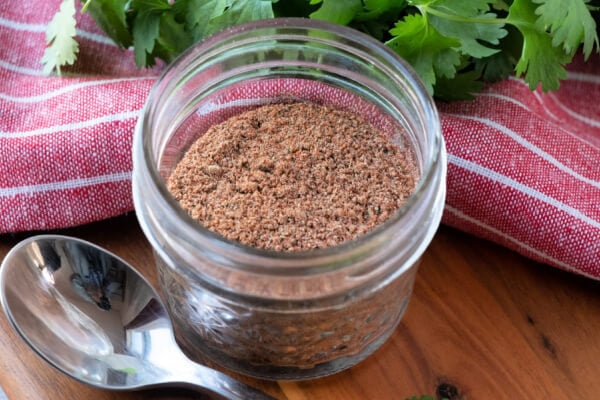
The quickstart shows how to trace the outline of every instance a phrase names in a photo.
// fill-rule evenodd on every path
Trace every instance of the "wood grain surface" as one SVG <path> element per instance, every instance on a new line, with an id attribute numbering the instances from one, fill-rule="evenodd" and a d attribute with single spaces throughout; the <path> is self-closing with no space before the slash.
<path id="1" fill-rule="evenodd" d="M 600 283 L 575 276 L 526 259 L 501 247 L 442 226 L 424 257 L 417 279 L 413 297 L 403 320 L 391 338 L 373 355 L 353 368 L 329 377 L 303 382 L 270 382 L 238 377 L 280 399 L 299 400 L 328 400 L 403 399 L 424 394 L 455 399 L 599 399 L 600 392 Z M 9 399 L 59 400 L 80 399 L 193 399 L 202 397 L 192 392 L 170 389 L 139 392 L 111 392 L 94 389 L 70 380 L 41 361 L 16 335 L 3 314 L 0 318 L 0 383 Z M 140 230 L 134 214 L 118 218 L 58 232 L 88 240 L 107 248 L 135 266 L 152 282 L 157 281 L 150 247 Z M 0 236 L 0 259 L 15 244 L 32 233 Z"/>

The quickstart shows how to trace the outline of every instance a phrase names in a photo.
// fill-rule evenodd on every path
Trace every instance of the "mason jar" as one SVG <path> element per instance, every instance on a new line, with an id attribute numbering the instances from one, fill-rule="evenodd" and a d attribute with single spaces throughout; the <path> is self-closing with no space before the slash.
<path id="1" fill-rule="evenodd" d="M 160 285 L 179 342 L 195 360 L 209 359 L 227 368 L 254 377 L 277 380 L 307 379 L 328 375 L 355 365 L 381 346 L 397 326 L 409 303 L 420 259 L 439 226 L 445 198 L 446 155 L 436 107 L 411 66 L 376 40 L 349 28 L 318 21 L 302 19 L 275 19 L 253 22 L 222 31 L 189 49 L 164 71 L 151 92 L 136 128 L 134 143 L 133 197 L 139 222 L 154 250 Z M 413 193 L 394 215 L 371 231 L 351 241 L 328 248 L 291 252 L 257 249 L 230 240 L 199 225 L 180 206 L 168 190 L 165 182 L 192 143 L 206 132 L 209 127 L 239 113 L 264 105 L 292 101 L 321 104 L 358 114 L 389 137 L 391 141 L 412 156 L 419 178 Z"/>

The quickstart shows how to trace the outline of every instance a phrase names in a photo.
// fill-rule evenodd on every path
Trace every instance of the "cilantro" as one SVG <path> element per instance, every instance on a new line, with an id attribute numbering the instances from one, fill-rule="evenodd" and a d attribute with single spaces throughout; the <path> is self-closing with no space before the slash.
<path id="1" fill-rule="evenodd" d="M 429 18 L 431 24 L 444 36 L 457 38 L 461 43 L 461 52 L 477 58 L 487 57 L 498 52 L 500 50 L 491 48 L 480 43 L 482 41 L 491 44 L 498 44 L 500 39 L 504 37 L 507 33 L 502 24 L 497 22 L 495 12 L 485 12 L 488 8 L 487 0 L 470 1 L 450 0 L 442 0 L 428 4 L 418 5 L 422 14 L 432 14 Z"/>
<path id="2" fill-rule="evenodd" d="M 363 10 L 356 15 L 356 20 L 360 21 L 377 19 L 390 13 L 394 14 L 406 7 L 406 1 L 402 0 L 363 0 L 364 5 Z"/>
<path id="3" fill-rule="evenodd" d="M 134 43 L 134 53 L 136 64 L 140 67 L 153 65 L 157 57 L 169 62 L 196 41 L 227 27 L 258 19 L 273 18 L 272 0 L 177 0 L 171 3 L 167 0 L 132 0 L 129 11 L 137 13 L 133 21 L 132 31 Z"/>
<path id="4" fill-rule="evenodd" d="M 532 91 L 540 85 L 544 91 L 559 89 L 559 80 L 567 77 L 564 65 L 570 62 L 576 49 L 582 44 L 586 58 L 598 42 L 595 23 L 586 5 L 588 0 L 513 0 L 504 19 L 496 13 L 505 12 L 508 5 L 505 1 L 483 0 L 408 0 L 409 5 L 414 6 L 421 17 L 421 31 L 410 30 L 417 15 L 408 15 L 389 32 L 395 37 L 386 43 L 410 62 L 424 81 L 431 93 L 437 80 L 443 77 L 444 81 L 435 95 L 446 98 L 452 91 L 442 89 L 453 85 L 456 93 L 467 92 L 475 86 L 463 87 L 466 77 L 473 78 L 473 74 L 464 75 L 462 79 L 453 79 L 452 68 L 454 59 L 447 58 L 447 70 L 436 68 L 435 58 L 431 53 L 450 55 L 447 48 L 451 47 L 464 56 L 469 57 L 473 69 L 484 77 L 494 79 L 504 77 L 508 68 L 514 69 L 518 77 L 523 74 Z M 500 43 L 507 34 L 507 25 L 516 28 L 521 35 L 521 55 L 514 60 L 511 51 L 491 59 L 496 54 L 506 51 L 506 43 Z M 563 8 L 557 10 L 558 5 L 568 6 L 564 3 L 571 3 L 571 10 Z M 499 67 L 490 67 L 493 60 L 503 62 Z M 449 40 L 459 40 L 459 46 L 449 46 Z M 410 42 L 418 48 L 411 48 Z M 415 61 L 414 52 L 419 55 Z M 434 39 L 438 47 L 433 46 Z"/>
<path id="5" fill-rule="evenodd" d="M 503 79 L 512 73 L 523 77 L 531 89 L 555 90 L 566 76 L 565 67 L 572 59 L 576 51 L 581 48 L 586 59 L 600 48 L 597 29 L 598 7 L 591 5 L 592 0 L 279 0 L 81 0 L 84 6 L 102 29 L 123 49 L 133 45 L 136 64 L 140 67 L 152 66 L 157 57 L 169 62 L 192 44 L 224 28 L 254 20 L 284 16 L 318 19 L 350 26 L 375 37 L 408 61 L 422 78 L 428 91 L 440 99 L 449 100 L 465 99 L 481 88 L 482 82 Z M 47 49 L 42 59 L 45 74 L 74 62 L 78 48 L 75 39 L 75 0 L 63 0 L 47 31 Z"/>
<path id="6" fill-rule="evenodd" d="M 434 87 L 435 92 L 437 97 L 446 101 L 472 100 L 474 98 L 473 94 L 481 91 L 483 84 L 479 79 L 480 73 L 476 71 L 470 71 L 458 73 L 451 79 L 443 77 L 438 79 Z"/>
<path id="7" fill-rule="evenodd" d="M 456 72 L 456 67 L 460 62 L 460 56 L 458 50 L 461 43 L 456 39 L 443 36 L 433 27 L 429 23 L 424 16 L 415 14 L 407 16 L 403 21 L 398 22 L 390 32 L 395 37 L 385 43 L 412 65 L 423 80 L 428 91 L 432 94 L 437 75 L 452 79 Z"/>
<path id="8" fill-rule="evenodd" d="M 312 4 L 307 0 L 281 0 L 273 3 L 273 9 L 275 17 L 295 17 L 308 18 L 311 13 L 317 10 L 321 6 L 318 4 Z"/>
<path id="9" fill-rule="evenodd" d="M 525 79 L 531 90 L 535 90 L 541 81 L 543 91 L 557 90 L 559 86 L 559 79 L 567 78 L 564 66 L 572 58 L 559 47 L 553 47 L 551 34 L 535 28 L 536 17 L 534 4 L 527 0 L 515 0 L 510 7 L 507 20 L 518 28 L 523 36 L 522 54 L 516 66 L 517 77 L 525 73 Z"/>
<path id="10" fill-rule="evenodd" d="M 317 4 L 322 2 L 321 8 L 310 14 L 310 18 L 328 21 L 340 24 L 345 25 L 352 21 L 356 15 L 362 10 L 362 4 L 361 0 L 320 0 L 316 1 L 312 0 L 310 4 Z"/>
<path id="11" fill-rule="evenodd" d="M 61 73 L 61 67 L 67 65 L 72 65 L 75 61 L 78 50 L 78 45 L 74 38 L 76 34 L 76 22 L 74 17 L 75 9 L 74 0 L 63 0 L 60 5 L 59 10 L 54 16 L 47 28 L 46 35 L 46 40 L 47 46 L 41 61 L 44 64 L 43 73 L 47 75 L 56 69 L 59 76 Z"/>
<path id="12" fill-rule="evenodd" d="M 129 0 L 87 0 L 82 11 L 83 13 L 86 9 L 96 22 L 119 47 L 123 48 L 127 48 L 133 44 L 133 39 L 128 27 L 125 14 Z"/>
<path id="13" fill-rule="evenodd" d="M 135 25 L 133 26 L 134 54 L 135 62 L 138 67 L 151 66 L 155 63 L 152 53 L 154 49 L 156 41 L 159 35 L 160 21 L 161 17 L 160 12 L 154 11 L 151 9 L 144 9 L 139 12 L 135 18 Z M 135 2 L 131 5 L 135 6 Z"/>
<path id="14" fill-rule="evenodd" d="M 542 4 L 535 10 L 535 14 L 540 16 L 535 23 L 537 30 L 540 31 L 549 28 L 552 37 L 552 46 L 555 47 L 562 45 L 567 54 L 572 55 L 578 48 L 581 43 L 583 43 L 583 50 L 586 60 L 592 52 L 595 43 L 598 47 L 598 37 L 595 22 L 587 7 L 588 0 L 532 0 L 535 4 Z"/>
<path id="15" fill-rule="evenodd" d="M 195 41 L 200 40 L 206 36 L 209 32 L 208 28 L 209 20 L 222 14 L 227 6 L 226 0 L 183 0 L 174 3 L 174 7 L 177 13 L 184 17 L 186 30 L 191 33 Z"/>
<path id="16" fill-rule="evenodd" d="M 274 17 L 271 0 L 227 0 L 228 6 L 221 14 L 210 19 L 208 25 L 208 33 L 211 34 L 231 26 L 255 20 L 271 18 Z"/>
<path id="17" fill-rule="evenodd" d="M 508 54 L 509 53 L 501 52 L 488 57 L 480 59 L 476 59 L 474 63 L 474 69 L 485 82 L 496 82 L 508 78 L 513 71 L 516 63 Z"/>
<path id="18" fill-rule="evenodd" d="M 510 1 L 498 0 L 494 0 L 491 5 L 495 10 L 499 10 L 508 11 L 509 7 Z"/>
<path id="19" fill-rule="evenodd" d="M 162 13 L 159 28 L 159 35 L 155 44 L 157 47 L 155 50 L 156 55 L 163 60 L 170 61 L 178 54 L 182 52 L 190 46 L 193 42 L 192 38 L 182 28 L 182 24 L 178 22 L 175 13 Z"/>
<path id="20" fill-rule="evenodd" d="M 511 25 L 506 26 L 508 34 L 500 40 L 499 47 L 501 51 L 490 56 L 474 60 L 474 70 L 477 71 L 481 79 L 485 82 L 494 82 L 508 78 L 510 74 L 514 72 L 515 65 L 520 57 L 523 44 L 522 34 L 516 28 Z"/>
<path id="21" fill-rule="evenodd" d="M 271 0 L 178 0 L 173 3 L 173 8 L 177 16 L 181 19 L 185 21 L 185 27 L 182 33 L 187 33 L 192 39 L 192 43 L 201 40 L 205 37 L 231 26 L 255 20 L 262 19 L 273 18 L 274 14 Z"/>
<path id="22" fill-rule="evenodd" d="M 386 34 L 392 24 L 397 21 L 402 11 L 406 8 L 407 4 L 405 0 L 363 0 L 363 10 L 357 13 L 350 26 L 362 31 L 372 36 L 381 41 L 388 38 Z"/>

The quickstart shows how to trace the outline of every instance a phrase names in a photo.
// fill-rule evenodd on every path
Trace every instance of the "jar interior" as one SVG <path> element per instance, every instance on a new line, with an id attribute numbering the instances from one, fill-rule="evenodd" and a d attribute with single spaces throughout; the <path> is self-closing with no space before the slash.
<path id="1" fill-rule="evenodd" d="M 251 44 L 236 43 L 234 47 L 216 54 L 204 54 L 199 56 L 207 59 L 184 72 L 181 78 L 164 93 L 157 129 L 162 133 L 153 137 L 152 149 L 157 168 L 163 179 L 167 179 L 190 146 L 213 125 L 222 122 L 232 116 L 266 104 L 289 102 L 309 102 L 356 113 L 388 136 L 394 143 L 411 155 L 420 175 L 425 165 L 427 156 L 427 128 L 423 126 L 422 111 L 416 108 L 421 104 L 413 98 L 416 94 L 407 81 L 391 81 L 384 65 L 379 67 L 368 61 L 356 49 L 330 45 L 320 42 L 288 40 L 269 40 Z"/>

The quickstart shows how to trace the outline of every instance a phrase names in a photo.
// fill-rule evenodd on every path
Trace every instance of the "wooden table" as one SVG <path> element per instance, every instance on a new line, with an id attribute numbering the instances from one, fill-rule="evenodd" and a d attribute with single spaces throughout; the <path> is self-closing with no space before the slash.
<path id="1" fill-rule="evenodd" d="M 403 399 L 424 394 L 446 396 L 452 399 L 599 399 L 600 392 L 600 283 L 575 276 L 529 260 L 501 247 L 443 226 L 425 255 L 407 313 L 390 340 L 373 355 L 355 367 L 330 377 L 304 382 L 267 382 L 241 378 L 280 399 L 303 400 Z M 100 391 L 69 380 L 37 358 L 15 334 L 3 314 L 0 319 L 0 384 L 10 399 L 100 399 L 198 399 L 198 394 L 173 389 L 138 393 Z M 116 253 L 139 269 L 155 284 L 156 278 L 150 247 L 140 230 L 134 215 L 130 215 L 59 232 L 92 241 Z M 0 236 L 0 259 L 16 243 L 29 234 Z"/>

